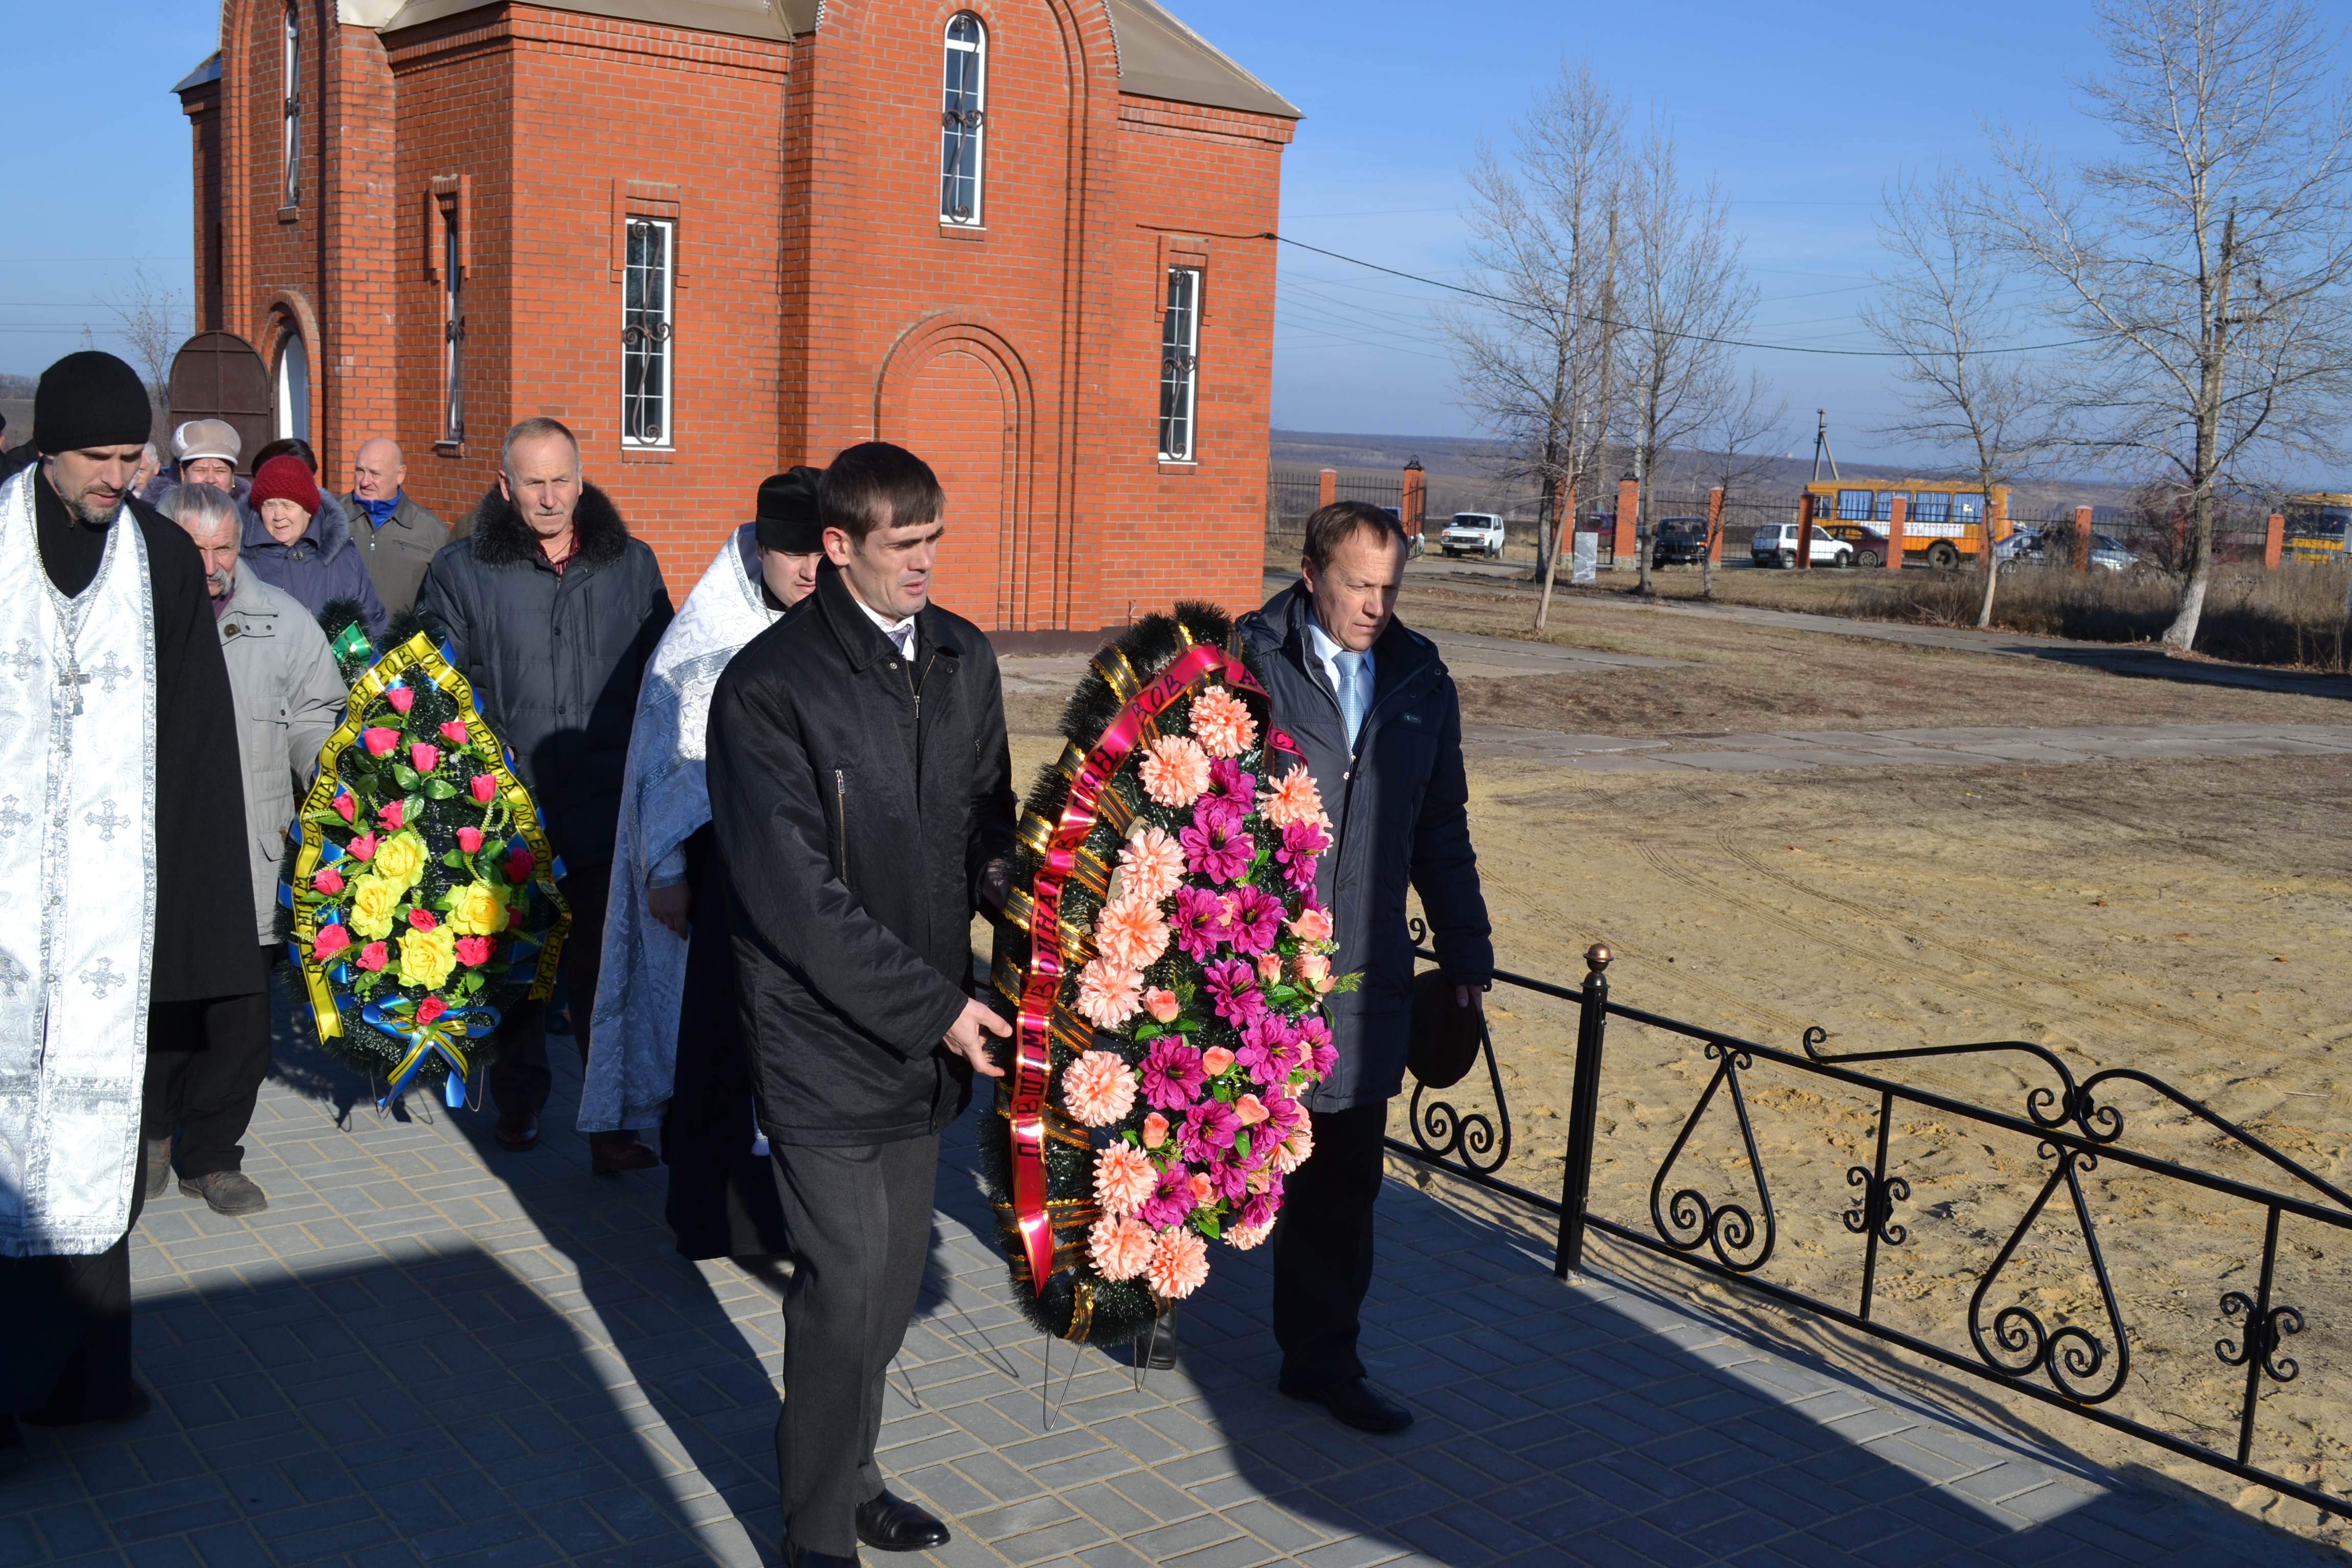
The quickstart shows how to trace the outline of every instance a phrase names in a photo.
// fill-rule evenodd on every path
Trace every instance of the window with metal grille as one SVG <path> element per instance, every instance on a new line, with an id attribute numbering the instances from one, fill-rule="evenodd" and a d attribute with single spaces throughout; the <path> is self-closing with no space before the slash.
<path id="1" fill-rule="evenodd" d="M 1202 270 L 1197 267 L 1170 267 L 1163 321 L 1159 449 L 1161 459 L 1189 461 L 1194 458 L 1198 338 Z"/>
<path id="2" fill-rule="evenodd" d="M 672 303 L 676 225 L 672 220 L 633 217 L 627 223 L 627 256 L 625 280 L 623 442 L 625 446 L 663 448 L 673 444 L 672 388 L 673 353 Z"/>
<path id="3" fill-rule="evenodd" d="M 463 287 L 463 255 L 460 205 L 454 196 L 441 202 L 444 323 L 444 441 L 459 442 L 464 440 L 463 357 L 466 334 Z"/>
<path id="4" fill-rule="evenodd" d="M 959 13 L 948 22 L 944 44 L 940 214 L 942 223 L 976 226 L 982 224 L 982 184 L 986 44 L 981 19 L 970 13 Z"/>
<path id="5" fill-rule="evenodd" d="M 284 14 L 281 67 L 283 95 L 281 137 L 282 181 L 281 206 L 298 205 L 299 196 L 300 101 L 299 12 L 289 4 Z"/>

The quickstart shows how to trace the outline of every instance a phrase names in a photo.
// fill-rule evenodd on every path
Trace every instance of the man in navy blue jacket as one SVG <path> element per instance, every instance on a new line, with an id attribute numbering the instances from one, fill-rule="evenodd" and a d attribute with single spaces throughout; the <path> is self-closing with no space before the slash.
<path id="1" fill-rule="evenodd" d="M 1275 1331 L 1283 1352 L 1282 1392 L 1325 1405 L 1343 1424 L 1375 1433 L 1409 1426 L 1412 1413 L 1369 1384 L 1356 1348 L 1373 1261 L 1373 1209 L 1381 1182 L 1388 1100 L 1401 1090 L 1409 1043 L 1413 954 L 1405 910 L 1408 887 L 1419 895 L 1443 971 L 1455 984 L 1455 1005 L 1475 1008 L 1493 971 L 1491 935 L 1468 828 L 1458 693 L 1433 644 L 1393 618 L 1407 547 L 1393 518 L 1370 505 L 1339 501 L 1309 517 L 1300 582 L 1242 620 L 1241 629 L 1269 688 L 1274 719 L 1302 748 L 1332 823 L 1333 844 L 1318 868 L 1318 895 L 1335 919 L 1335 973 L 1361 972 L 1360 988 L 1329 997 L 1338 1062 L 1330 1077 L 1308 1095 L 1314 1153 L 1289 1179 L 1273 1242 Z"/>

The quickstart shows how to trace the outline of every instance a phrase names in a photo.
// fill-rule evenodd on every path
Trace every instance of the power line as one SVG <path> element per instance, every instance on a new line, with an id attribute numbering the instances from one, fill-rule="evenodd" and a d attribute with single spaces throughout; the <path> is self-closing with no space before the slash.
<path id="1" fill-rule="evenodd" d="M 1391 268 L 1267 231 L 1257 237 L 1334 258 L 1362 268 L 1519 310 L 1527 309 L 1526 302 Z M 1667 330 L 1665 335 L 1684 340 L 1760 351 L 1841 357 L 1915 357 L 1902 351 L 1840 349 L 1761 342 Z M 2049 343 L 1978 350 L 1979 355 L 2032 353 L 2093 342 L 2100 340 L 2088 337 Z M 1589 314 L 1583 320 L 1628 331 L 1647 331 L 1654 330 L 1643 325 Z"/>

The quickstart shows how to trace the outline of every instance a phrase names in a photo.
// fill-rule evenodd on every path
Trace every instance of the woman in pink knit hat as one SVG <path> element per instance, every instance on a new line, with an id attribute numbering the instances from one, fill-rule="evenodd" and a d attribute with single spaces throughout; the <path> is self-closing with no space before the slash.
<path id="1" fill-rule="evenodd" d="M 341 510 L 327 505 L 310 469 L 299 458 L 289 453 L 268 458 L 255 474 L 248 500 L 257 516 L 247 527 L 239 554 L 258 577 L 298 599 L 315 617 L 335 599 L 358 601 L 370 638 L 382 637 L 387 617 Z"/>

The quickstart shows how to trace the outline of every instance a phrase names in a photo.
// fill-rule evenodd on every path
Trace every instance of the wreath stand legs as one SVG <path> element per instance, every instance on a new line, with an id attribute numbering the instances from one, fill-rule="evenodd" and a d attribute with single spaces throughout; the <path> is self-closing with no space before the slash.
<path id="1" fill-rule="evenodd" d="M 1176 1327 L 1176 1305 L 1171 1300 L 1143 1335 L 1133 1342 L 1131 1352 L 1134 1387 L 1139 1393 L 1146 1385 L 1150 1371 L 1171 1371 L 1175 1367 Z"/>
<path id="2" fill-rule="evenodd" d="M 1045 1336 L 1042 1350 L 1044 1366 L 1041 1374 L 1041 1431 L 1049 1432 L 1053 1429 L 1053 1418 L 1066 1405 L 1068 1393 L 1087 1349 L 1082 1344 L 1074 1347 L 1076 1352 L 1065 1379 L 1059 1400 L 1050 1399 L 1051 1370 L 1051 1351 L 1055 1337 L 1049 1333 Z"/>

